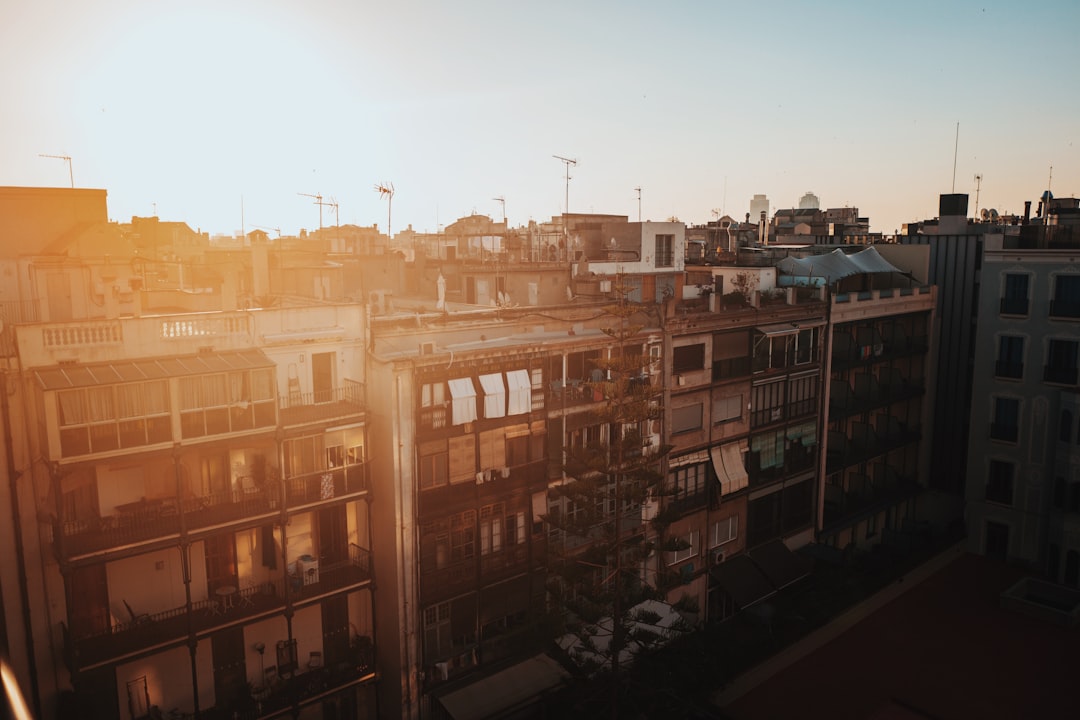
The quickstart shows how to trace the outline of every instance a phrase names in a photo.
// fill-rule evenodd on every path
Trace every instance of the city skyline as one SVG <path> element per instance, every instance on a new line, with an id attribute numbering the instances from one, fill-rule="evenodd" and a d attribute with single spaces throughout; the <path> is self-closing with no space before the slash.
<path id="1" fill-rule="evenodd" d="M 203 3 L 166 5 L 110 0 L 71 9 L 60 3 L 5 2 L 0 55 L 11 71 L 0 79 L 4 136 L 0 143 L 0 185 L 67 186 L 105 188 L 114 221 L 155 214 L 216 234 L 263 226 L 291 234 L 319 227 L 320 209 L 307 194 L 338 202 L 338 214 L 324 205 L 321 222 L 386 226 L 389 207 L 377 184 L 394 183 L 391 230 L 434 231 L 473 211 L 518 226 L 568 211 L 624 214 L 636 221 L 641 187 L 641 219 L 705 223 L 721 211 L 741 220 L 755 193 L 768 195 L 771 211 L 794 206 L 807 190 L 821 198 L 821 207 L 857 206 L 874 232 L 893 233 L 901 224 L 936 216 L 939 192 L 971 194 L 970 215 L 985 207 L 1018 214 L 1050 184 L 1055 196 L 1074 196 L 1080 187 L 1080 149 L 1075 144 L 1080 101 L 1068 91 L 1068 73 L 1080 56 L 1068 33 L 1080 18 L 1076 4 L 1053 1 L 1032 9 L 1006 2 L 871 7 L 835 2 L 807 17 L 797 4 L 654 7 L 644 3 L 549 4 L 511 9 L 492 3 L 435 4 L 235 3 L 225 12 Z M 555 155 L 576 159 L 567 189 L 564 164 Z"/>

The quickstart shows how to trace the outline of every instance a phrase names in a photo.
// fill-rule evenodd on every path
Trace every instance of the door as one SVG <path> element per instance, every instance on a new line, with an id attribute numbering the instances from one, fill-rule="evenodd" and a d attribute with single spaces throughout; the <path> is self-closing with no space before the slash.
<path id="1" fill-rule="evenodd" d="M 989 520 L 986 524 L 985 537 L 985 553 L 987 557 L 1002 561 L 1006 559 L 1008 551 L 1009 529 L 1007 525 Z"/>
<path id="2" fill-rule="evenodd" d="M 70 580 L 72 601 L 70 608 L 72 634 L 78 637 L 109 632 L 111 624 L 109 608 L 107 580 L 104 563 L 76 568 L 72 571 Z"/>
<path id="3" fill-rule="evenodd" d="M 73 320 L 71 284 L 68 275 L 63 272 L 49 272 L 46 277 L 49 314 L 48 321 L 53 322 L 64 322 Z"/>
<path id="4" fill-rule="evenodd" d="M 204 542 L 207 585 L 208 592 L 213 596 L 217 589 L 226 586 L 238 587 L 236 555 L 234 536 L 230 533 L 208 537 Z"/>
<path id="5" fill-rule="evenodd" d="M 350 628 L 348 614 L 348 599 L 346 595 L 338 594 L 325 599 L 322 604 L 323 651 L 325 665 L 331 668 L 340 663 L 347 663 L 350 659 L 349 653 L 350 643 Z"/>
<path id="6" fill-rule="evenodd" d="M 327 402 L 333 400 L 333 366 L 336 353 L 313 353 L 311 357 L 312 386 L 314 395 L 314 403 Z"/>
<path id="7" fill-rule="evenodd" d="M 326 564 L 346 561 L 348 557 L 348 534 L 346 518 L 346 507 L 341 505 L 320 510 L 318 515 L 319 531 L 319 542 L 320 564 Z"/>
<path id="8" fill-rule="evenodd" d="M 234 626 L 215 633 L 212 639 L 212 657 L 214 673 L 214 687 L 217 707 L 235 707 L 248 698 L 247 687 L 243 626 Z"/>

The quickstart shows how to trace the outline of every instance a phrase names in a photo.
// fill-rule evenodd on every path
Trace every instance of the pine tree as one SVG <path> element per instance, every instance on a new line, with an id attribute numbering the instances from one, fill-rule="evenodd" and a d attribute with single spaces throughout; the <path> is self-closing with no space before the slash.
<path id="1" fill-rule="evenodd" d="M 549 594 L 568 634 L 562 637 L 574 641 L 569 655 L 588 674 L 609 672 L 612 691 L 610 705 L 613 717 L 618 715 L 620 665 L 637 651 L 654 647 L 667 638 L 656 626 L 660 616 L 641 607 L 641 603 L 658 595 L 644 580 L 644 562 L 659 548 L 646 538 L 641 506 L 659 495 L 662 485 L 661 463 L 669 448 L 662 446 L 653 426 L 662 418 L 661 388 L 650 382 L 650 358 L 642 353 L 643 306 L 625 300 L 626 289 L 616 280 L 617 303 L 604 309 L 613 322 L 602 331 L 611 339 L 607 355 L 595 362 L 594 378 L 585 389 L 599 400 L 589 412 L 592 425 L 600 427 L 598 442 L 565 448 L 564 481 L 550 491 L 552 511 L 545 520 L 561 541 L 549 543 Z"/>

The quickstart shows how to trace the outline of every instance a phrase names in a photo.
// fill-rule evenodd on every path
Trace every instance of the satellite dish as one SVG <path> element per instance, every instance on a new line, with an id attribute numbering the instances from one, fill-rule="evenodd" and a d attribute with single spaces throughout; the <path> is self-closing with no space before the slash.
<path id="1" fill-rule="evenodd" d="M 984 221 L 988 220 L 990 216 L 988 209 L 984 208 L 980 210 L 980 218 Z"/>
<path id="2" fill-rule="evenodd" d="M 999 214 L 997 210 L 993 208 L 992 207 L 989 211 L 990 216 L 991 220 L 997 220 L 999 216 Z"/>

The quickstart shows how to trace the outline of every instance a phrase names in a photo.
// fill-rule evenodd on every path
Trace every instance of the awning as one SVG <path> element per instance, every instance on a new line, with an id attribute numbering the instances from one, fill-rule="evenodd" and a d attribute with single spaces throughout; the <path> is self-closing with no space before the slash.
<path id="1" fill-rule="evenodd" d="M 448 384 L 452 400 L 452 425 L 458 425 L 473 422 L 477 419 L 476 404 L 476 392 L 471 378 L 449 379 Z"/>
<path id="2" fill-rule="evenodd" d="M 742 440 L 711 448 L 710 452 L 714 469 L 721 485 L 721 496 L 731 494 L 748 486 L 748 475 L 743 462 L 743 452 L 746 448 L 746 441 Z"/>
<path id="3" fill-rule="evenodd" d="M 497 418 L 506 416 L 506 389 L 501 373 L 479 375 L 480 383 L 484 393 L 484 418 Z"/>
<path id="4" fill-rule="evenodd" d="M 563 684 L 570 679 L 570 674 L 554 660 L 546 655 L 540 654 L 446 695 L 440 699 L 441 706 L 453 720 L 478 720 L 506 713 Z"/>
<path id="5" fill-rule="evenodd" d="M 506 377 L 509 390 L 507 415 L 525 414 L 531 411 L 532 393 L 530 376 L 527 370 L 522 369 L 507 372 Z"/>
<path id="6" fill-rule="evenodd" d="M 133 361 L 42 367 L 33 371 L 43 390 L 55 390 L 169 378 L 230 371 L 275 367 L 274 362 L 259 350 L 243 350 L 245 351 L 218 352 L 179 357 L 175 356 Z"/>
<path id="7" fill-rule="evenodd" d="M 780 323 L 755 327 L 755 330 L 769 337 L 773 337 L 796 334 L 799 330 L 799 328 L 789 323 Z"/>
<path id="8" fill-rule="evenodd" d="M 738 555 L 710 569 L 710 579 L 715 586 L 722 588 L 730 595 L 737 606 L 741 609 L 747 608 L 774 594 L 775 590 L 766 577 L 747 555 Z"/>
<path id="9" fill-rule="evenodd" d="M 812 562 L 808 559 L 792 551 L 779 539 L 767 543 L 750 551 L 749 556 L 759 567 L 774 587 L 779 590 L 810 574 Z"/>

